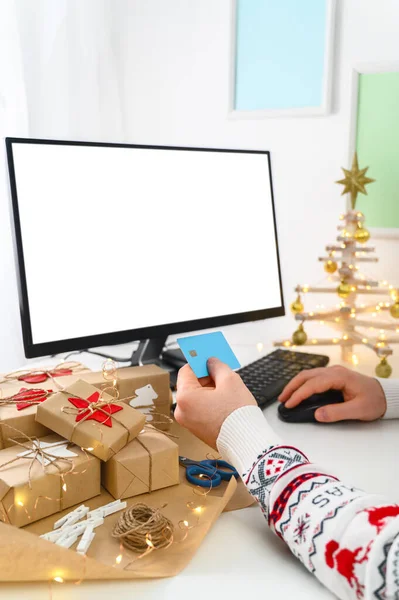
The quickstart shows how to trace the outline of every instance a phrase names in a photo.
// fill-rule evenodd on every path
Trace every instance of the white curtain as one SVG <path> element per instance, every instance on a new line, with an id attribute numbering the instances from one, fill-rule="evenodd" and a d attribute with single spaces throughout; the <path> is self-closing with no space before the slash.
<path id="1" fill-rule="evenodd" d="M 10 0 L 0 2 L 0 159 L 1 163 L 0 168 L 0 372 L 18 366 L 23 360 L 22 340 L 18 308 L 18 300 L 12 243 L 9 209 L 9 190 L 4 137 L 9 136 L 26 136 L 29 132 L 21 49 L 16 13 L 15 1 Z"/>
<path id="2" fill-rule="evenodd" d="M 125 141 L 124 122 L 120 90 L 122 85 L 121 58 L 118 54 L 117 34 L 111 26 L 115 21 L 113 12 L 118 3 L 112 0 L 0 0 L 0 136 L 19 136 L 82 140 Z M 18 307 L 9 211 L 8 177 L 5 162 L 4 143 L 1 139 L 0 203 L 0 372 L 16 368 L 24 362 Z"/>

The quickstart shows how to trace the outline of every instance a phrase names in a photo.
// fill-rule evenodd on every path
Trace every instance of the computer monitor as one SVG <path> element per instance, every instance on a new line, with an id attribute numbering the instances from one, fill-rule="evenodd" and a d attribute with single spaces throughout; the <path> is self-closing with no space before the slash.
<path id="1" fill-rule="evenodd" d="M 284 315 L 269 152 L 225 149 L 170 147 L 6 138 L 11 191 L 24 349 L 27 358 L 141 340 L 139 352 L 132 358 L 132 363 L 157 362 L 168 335 Z"/>

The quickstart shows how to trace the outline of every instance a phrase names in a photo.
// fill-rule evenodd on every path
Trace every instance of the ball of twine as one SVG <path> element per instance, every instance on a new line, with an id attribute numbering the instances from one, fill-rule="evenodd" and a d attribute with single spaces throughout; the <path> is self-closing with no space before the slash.
<path id="1" fill-rule="evenodd" d="M 136 553 L 143 553 L 150 549 L 160 549 L 169 546 L 173 540 L 173 533 L 174 527 L 171 521 L 162 514 L 159 509 L 154 509 L 143 503 L 139 503 L 130 507 L 123 512 L 114 527 L 112 534 L 113 537 L 118 538 L 124 547 Z"/>

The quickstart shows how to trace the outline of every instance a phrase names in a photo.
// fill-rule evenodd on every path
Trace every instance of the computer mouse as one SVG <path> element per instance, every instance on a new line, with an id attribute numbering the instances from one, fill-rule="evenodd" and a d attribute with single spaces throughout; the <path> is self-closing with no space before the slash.
<path id="1" fill-rule="evenodd" d="M 325 392 L 314 394 L 302 402 L 297 406 L 293 408 L 288 408 L 283 404 L 279 404 L 278 411 L 280 419 L 286 422 L 300 423 L 311 422 L 318 422 L 315 418 L 315 411 L 322 406 L 344 402 L 344 398 L 341 391 L 332 389 Z"/>

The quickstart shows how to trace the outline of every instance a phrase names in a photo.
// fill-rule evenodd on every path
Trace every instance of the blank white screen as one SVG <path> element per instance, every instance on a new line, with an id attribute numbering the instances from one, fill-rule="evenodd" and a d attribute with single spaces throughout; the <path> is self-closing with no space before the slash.
<path id="1" fill-rule="evenodd" d="M 14 143 L 13 150 L 33 340 L 34 344 L 231 314 L 281 306 L 277 256 L 267 155 L 262 154 Z"/>

